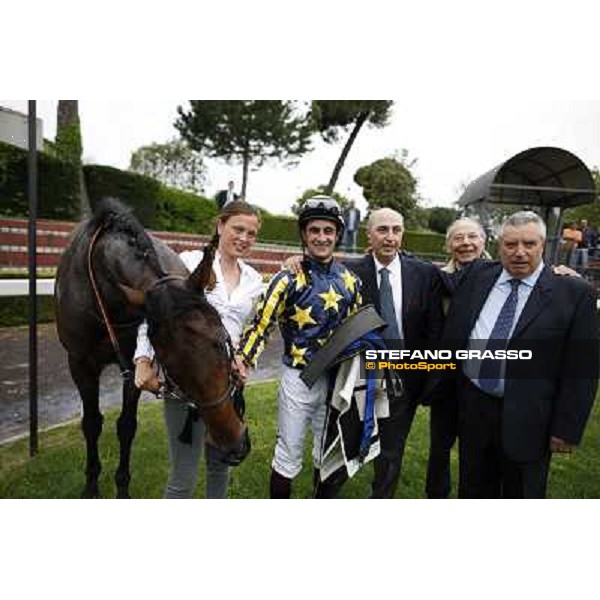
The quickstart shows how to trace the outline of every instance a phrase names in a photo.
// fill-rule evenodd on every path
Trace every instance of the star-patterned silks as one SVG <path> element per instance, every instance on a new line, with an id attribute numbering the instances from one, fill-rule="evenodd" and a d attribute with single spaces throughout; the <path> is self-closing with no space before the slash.
<path id="1" fill-rule="evenodd" d="M 354 313 L 360 305 L 360 296 L 361 284 L 360 279 L 343 265 L 335 261 L 326 267 L 306 256 L 302 271 L 294 273 L 284 269 L 273 277 L 251 323 L 244 332 L 240 341 L 241 355 L 246 364 L 255 364 L 273 328 L 278 325 L 285 343 L 284 364 L 300 369 L 309 363 L 314 354 L 348 316 Z"/>
<path id="2" fill-rule="evenodd" d="M 296 284 L 295 288 L 297 292 L 307 285 L 306 275 L 304 271 L 302 269 L 296 276 Z"/>
<path id="3" fill-rule="evenodd" d="M 298 365 L 307 365 L 306 361 L 304 356 L 309 348 L 300 348 L 294 344 L 291 344 L 290 355 L 292 359 L 292 366 L 295 367 Z"/>
<path id="4" fill-rule="evenodd" d="M 304 309 L 300 308 L 298 305 L 294 305 L 295 314 L 290 317 L 290 319 L 296 322 L 300 331 L 305 325 L 313 325 L 317 322 L 310 316 L 313 306 L 309 306 L 308 308 Z"/>
<path id="5" fill-rule="evenodd" d="M 356 277 L 348 270 L 345 270 L 341 277 L 343 279 L 345 286 L 348 291 L 352 293 L 355 291 L 355 286 L 357 281 Z"/>
<path id="6" fill-rule="evenodd" d="M 331 308 L 337 312 L 338 312 L 339 308 L 338 303 L 344 297 L 337 293 L 331 284 L 328 291 L 324 293 L 317 294 L 325 301 L 324 310 Z"/>

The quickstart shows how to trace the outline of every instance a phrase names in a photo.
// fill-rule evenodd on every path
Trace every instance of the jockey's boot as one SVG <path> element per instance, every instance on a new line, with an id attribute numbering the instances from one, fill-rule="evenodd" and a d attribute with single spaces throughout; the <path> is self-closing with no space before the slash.
<path id="1" fill-rule="evenodd" d="M 289 499 L 291 496 L 291 484 L 292 480 L 280 474 L 272 468 L 270 483 L 270 499 Z"/>

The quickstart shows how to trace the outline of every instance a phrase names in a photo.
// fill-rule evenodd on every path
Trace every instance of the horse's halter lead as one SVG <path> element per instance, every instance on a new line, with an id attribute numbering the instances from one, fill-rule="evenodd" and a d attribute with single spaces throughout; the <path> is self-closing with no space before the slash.
<path id="1" fill-rule="evenodd" d="M 87 259 L 88 271 L 96 299 L 100 308 L 103 320 L 107 330 L 121 370 L 122 377 L 128 381 L 133 379 L 133 372 L 131 368 L 131 363 L 127 361 L 122 352 L 116 335 L 109 318 L 108 313 L 96 282 L 92 262 L 92 256 L 93 250 L 99 236 L 105 228 L 105 225 L 100 225 L 94 233 L 90 242 Z M 156 394 L 160 398 L 169 398 L 185 402 L 190 409 L 194 408 L 201 414 L 207 411 L 218 407 L 231 397 L 235 388 L 235 384 L 230 371 L 228 387 L 223 395 L 213 402 L 201 406 L 193 401 L 169 376 L 165 368 L 161 365 L 165 378 Z M 153 283 L 152 289 L 173 280 L 185 280 L 180 275 L 169 275 L 165 274 Z M 231 340 L 227 331 L 227 346 L 232 358 L 233 352 Z"/>
<path id="2" fill-rule="evenodd" d="M 104 322 L 108 332 L 110 340 L 116 355 L 120 368 L 123 379 L 127 381 L 131 381 L 133 377 L 133 373 L 131 367 L 131 363 L 126 359 L 121 351 L 120 346 L 112 325 L 109 319 L 107 310 L 101 296 L 95 279 L 92 262 L 92 255 L 94 247 L 98 237 L 105 227 L 104 225 L 100 225 L 93 234 L 88 251 L 87 261 L 88 263 L 88 271 L 96 299 L 100 308 Z"/>

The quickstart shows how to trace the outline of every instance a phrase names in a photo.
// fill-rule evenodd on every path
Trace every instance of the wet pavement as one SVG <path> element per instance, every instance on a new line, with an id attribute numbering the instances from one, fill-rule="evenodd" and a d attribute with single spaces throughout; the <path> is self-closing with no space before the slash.
<path id="1" fill-rule="evenodd" d="M 78 393 L 68 371 L 66 352 L 58 340 L 54 323 L 38 325 L 38 423 L 41 430 L 81 416 L 81 405 Z M 0 329 L 0 443 L 29 433 L 28 327 Z M 250 376 L 250 381 L 278 378 L 281 374 L 281 357 L 283 345 L 278 332 L 274 333 L 259 361 L 259 368 Z M 101 410 L 121 404 L 121 378 L 116 364 L 105 369 L 100 382 L 100 398 Z M 139 402 L 157 401 L 152 394 L 144 392 Z"/>

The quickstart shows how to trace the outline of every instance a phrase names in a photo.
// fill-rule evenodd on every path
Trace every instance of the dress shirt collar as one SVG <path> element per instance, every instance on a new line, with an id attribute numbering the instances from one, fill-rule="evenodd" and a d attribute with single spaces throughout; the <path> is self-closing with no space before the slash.
<path id="1" fill-rule="evenodd" d="M 544 263 L 545 262 L 541 261 L 537 268 L 532 274 L 527 277 L 520 280 L 522 284 L 524 284 L 531 288 L 535 286 L 544 267 Z M 503 268 L 503 269 L 497 281 L 497 286 L 505 283 L 515 278 L 511 275 Z"/>
<path id="2" fill-rule="evenodd" d="M 372 254 L 376 270 L 378 277 L 380 277 L 380 272 L 382 268 L 387 268 L 392 274 L 392 276 L 398 278 L 400 281 L 401 269 L 400 257 L 397 253 L 394 258 L 388 265 L 384 265 L 376 258 L 375 254 Z"/>

